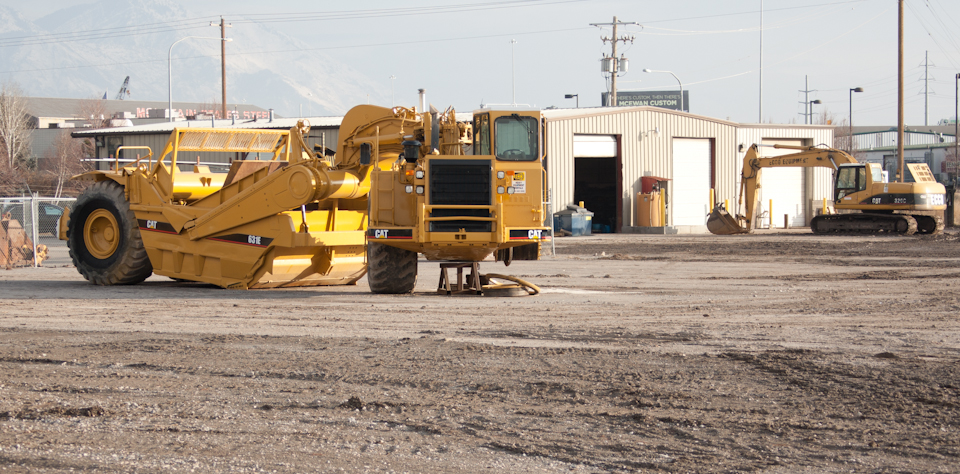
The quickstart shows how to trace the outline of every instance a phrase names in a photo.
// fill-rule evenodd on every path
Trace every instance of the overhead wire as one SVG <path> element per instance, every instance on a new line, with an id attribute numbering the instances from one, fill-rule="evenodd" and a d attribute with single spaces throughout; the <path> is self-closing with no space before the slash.
<path id="1" fill-rule="evenodd" d="M 282 13 L 248 14 L 247 17 L 285 15 L 279 17 L 260 20 L 243 18 L 230 21 L 234 23 L 259 23 L 362 19 L 429 14 L 454 13 L 485 10 L 539 6 L 583 2 L 587 0 L 507 0 L 493 2 L 457 4 L 440 6 L 358 10 L 341 12 L 309 13 L 298 12 Z M 0 47 L 39 45 L 127 37 L 205 27 L 209 26 L 210 19 L 201 17 L 174 21 L 76 31 L 72 32 L 52 33 L 9 37 L 0 39 Z"/>
<path id="2" fill-rule="evenodd" d="M 587 0 L 510 0 L 493 2 L 464 4 L 444 5 L 428 7 L 413 7 L 367 10 L 352 10 L 332 12 L 306 12 L 245 14 L 243 19 L 234 21 L 234 23 L 262 23 L 285 22 L 323 21 L 350 19 L 363 19 L 431 14 L 454 13 L 473 11 L 559 4 L 584 2 Z M 260 20 L 256 17 L 266 17 Z"/>
<path id="3" fill-rule="evenodd" d="M 784 28 L 799 23 L 805 22 L 815 17 L 825 15 L 824 10 L 813 12 L 808 15 L 790 19 L 777 23 L 759 26 L 729 30 L 710 30 L 706 31 L 696 30 L 684 30 L 663 28 L 648 26 L 644 25 L 645 29 L 651 29 L 672 32 L 670 33 L 657 33 L 645 32 L 643 34 L 661 36 L 687 36 L 707 34 L 747 33 L 756 32 L 761 30 L 766 31 Z M 838 10 L 844 7 L 841 6 L 832 10 Z M 826 8 L 827 12 L 832 9 Z M 860 2 L 865 0 L 856 0 Z M 791 7 L 795 9 L 800 7 Z"/>

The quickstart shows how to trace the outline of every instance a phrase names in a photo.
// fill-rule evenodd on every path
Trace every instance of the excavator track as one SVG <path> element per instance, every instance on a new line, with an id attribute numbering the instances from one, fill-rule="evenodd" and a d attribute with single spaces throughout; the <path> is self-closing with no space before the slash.
<path id="1" fill-rule="evenodd" d="M 918 232 L 918 223 L 914 216 L 897 214 L 855 213 L 857 214 L 844 214 L 822 215 L 814 217 L 811 223 L 811 230 L 816 234 L 889 234 L 912 235 Z"/>
<path id="2" fill-rule="evenodd" d="M 931 213 L 934 215 L 912 215 L 917 222 L 918 230 L 918 234 L 939 234 L 945 229 L 945 220 L 943 217 L 942 213 Z"/>

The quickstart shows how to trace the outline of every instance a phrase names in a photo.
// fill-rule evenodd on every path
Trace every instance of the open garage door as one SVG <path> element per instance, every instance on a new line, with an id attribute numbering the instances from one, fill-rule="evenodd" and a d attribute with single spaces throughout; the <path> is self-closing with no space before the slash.
<path id="1" fill-rule="evenodd" d="M 782 227 L 786 213 L 791 227 L 801 227 L 806 225 L 804 206 L 804 168 L 765 168 L 762 172 L 760 186 L 761 212 L 765 212 L 770 217 L 770 200 L 773 200 L 773 210 L 772 221 L 775 227 Z M 773 157 L 794 153 L 798 150 L 778 149 L 765 146 L 760 148 L 760 157 Z M 803 146 L 803 139 L 762 139 L 762 145 L 780 145 Z M 762 223 L 768 225 L 771 221 Z"/>
<path id="2" fill-rule="evenodd" d="M 574 187 L 574 202 L 583 202 L 585 208 L 593 212 L 593 232 L 609 233 L 619 231 L 621 223 L 619 218 L 622 214 L 622 166 L 618 152 L 617 136 L 611 135 L 579 135 L 574 135 L 574 160 L 575 164 Z"/>
<path id="3" fill-rule="evenodd" d="M 711 210 L 709 206 L 709 191 L 711 186 L 712 164 L 712 148 L 710 139 L 687 139 L 673 138 L 673 175 L 669 187 L 671 191 L 668 197 L 670 203 L 672 215 L 670 221 L 674 226 L 688 225 L 699 226 L 705 225 L 707 216 Z"/>

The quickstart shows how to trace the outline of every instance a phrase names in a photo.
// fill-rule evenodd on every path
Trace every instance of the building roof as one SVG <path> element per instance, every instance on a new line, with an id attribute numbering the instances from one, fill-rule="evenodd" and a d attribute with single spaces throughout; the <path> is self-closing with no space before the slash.
<path id="1" fill-rule="evenodd" d="M 208 128 L 212 127 L 221 128 L 254 129 L 289 129 L 295 127 L 300 119 L 308 122 L 311 127 L 322 128 L 339 127 L 343 117 L 333 117 L 276 118 L 271 121 L 265 119 L 261 120 L 238 121 L 228 120 L 185 120 L 170 122 L 163 122 L 124 127 L 79 130 L 71 133 L 74 138 L 90 137 L 100 135 L 117 135 L 136 134 L 144 135 L 163 134 L 171 134 L 174 128 Z"/>
<path id="2" fill-rule="evenodd" d="M 159 109 L 163 110 L 168 108 L 168 102 L 151 101 L 117 100 L 85 99 L 53 98 L 26 97 L 28 113 L 35 117 L 47 117 L 70 118 L 78 117 L 82 103 L 86 101 L 99 101 L 103 103 L 106 114 L 112 115 L 119 112 L 129 112 L 136 115 L 138 109 Z M 246 104 L 227 104 L 228 111 L 236 110 L 241 113 L 246 112 L 267 112 L 262 107 Z M 172 107 L 176 110 L 190 109 L 197 110 L 213 105 L 208 103 L 184 102 L 174 102 Z"/>
<path id="3" fill-rule="evenodd" d="M 660 107 L 646 106 L 634 106 L 622 107 L 597 107 L 563 108 L 546 109 L 542 111 L 543 116 L 549 121 L 565 120 L 633 112 L 647 111 L 688 117 L 737 127 L 744 128 L 802 128 L 817 129 L 836 128 L 832 125 L 777 124 L 759 123 L 740 123 Z"/>
<path id="4" fill-rule="evenodd" d="M 916 133 L 939 134 L 954 136 L 956 129 L 954 125 L 920 126 L 915 126 L 905 125 L 905 132 Z M 897 132 L 897 125 L 892 126 L 853 126 L 853 135 L 876 133 L 881 132 Z"/>
<path id="5" fill-rule="evenodd" d="M 645 111 L 684 116 L 725 124 L 733 126 L 738 125 L 734 122 L 713 118 L 665 108 L 648 106 L 619 106 L 617 107 L 594 107 L 566 108 L 546 109 L 542 110 L 542 114 L 548 122 L 552 121 L 567 120 L 608 115 Z"/>
<path id="6" fill-rule="evenodd" d="M 924 150 L 938 148 L 952 149 L 958 146 L 958 144 L 951 142 L 946 142 L 944 143 L 931 143 L 927 144 L 905 145 L 903 150 Z M 899 149 L 896 145 L 890 146 L 859 149 L 855 151 L 862 152 L 882 152 L 886 151 L 895 152 Z"/>

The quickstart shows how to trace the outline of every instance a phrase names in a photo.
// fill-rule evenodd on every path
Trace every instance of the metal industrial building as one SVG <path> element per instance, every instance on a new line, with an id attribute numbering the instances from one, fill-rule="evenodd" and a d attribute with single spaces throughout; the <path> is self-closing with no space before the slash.
<path id="1" fill-rule="evenodd" d="M 303 120 L 310 124 L 311 128 L 306 140 L 308 146 L 321 145 L 335 150 L 339 126 L 343 117 L 277 118 L 268 118 L 261 120 L 238 121 L 234 120 L 184 120 L 172 122 L 163 122 L 141 125 L 76 131 L 71 134 L 75 138 L 90 139 L 94 142 L 98 167 L 104 169 L 109 167 L 111 159 L 116 157 L 116 150 L 120 147 L 149 147 L 155 158 L 162 152 L 174 128 L 207 128 L 212 127 L 223 128 L 288 130 L 296 126 L 298 121 Z M 205 163 L 221 162 L 227 165 L 229 158 L 238 159 L 242 157 L 227 157 L 220 153 L 199 153 L 188 156 L 178 156 L 178 163 L 189 164 L 197 161 Z M 127 159 L 136 158 L 136 154 L 146 152 L 138 150 L 122 151 L 122 158 Z"/>
<path id="2" fill-rule="evenodd" d="M 655 107 L 607 107 L 603 108 L 559 109 L 545 110 L 546 130 L 547 173 L 556 210 L 583 200 L 586 208 L 596 213 L 595 224 L 615 232 L 637 231 L 634 208 L 643 176 L 665 177 L 666 219 L 663 232 L 706 232 L 705 221 L 710 209 L 710 188 L 715 189 L 717 201 L 728 199 L 733 207 L 737 200 L 742 159 L 751 144 L 833 145 L 834 126 L 816 125 L 743 124 Z M 824 198 L 831 199 L 832 169 L 781 168 L 764 170 L 762 181 L 764 212 L 773 199 L 773 223 L 781 227 L 786 213 L 791 226 L 808 225 L 819 202 Z M 793 152 L 761 147 L 761 156 L 773 156 Z"/>

